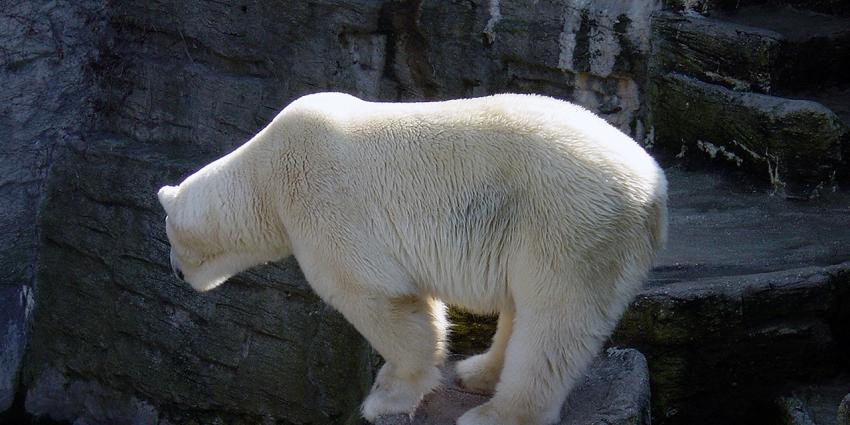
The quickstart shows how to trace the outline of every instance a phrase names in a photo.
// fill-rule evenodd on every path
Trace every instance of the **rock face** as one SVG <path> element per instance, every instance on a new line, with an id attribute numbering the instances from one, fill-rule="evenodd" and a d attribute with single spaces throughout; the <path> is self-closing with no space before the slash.
<path id="1" fill-rule="evenodd" d="M 0 150 L 0 237 L 0 333 L 0 413 L 11 405 L 17 385 L 17 377 L 26 340 L 26 323 L 32 310 L 34 266 L 37 256 L 37 237 L 36 212 L 42 193 L 43 182 L 56 147 L 80 138 L 91 120 L 90 104 L 93 92 L 93 79 L 89 67 L 98 57 L 98 43 L 106 24 L 104 2 L 94 0 L 44 2 L 2 2 L 0 14 Z"/>
<path id="2" fill-rule="evenodd" d="M 645 358 L 638 351 L 629 349 L 625 350 L 610 348 L 595 360 L 583 382 L 576 386 L 563 407 L 560 425 L 608 424 L 615 425 L 645 425 L 650 423 L 649 406 L 650 397 L 649 388 L 649 377 Z M 450 364 L 445 377 L 446 386 L 426 398 L 412 419 L 404 415 L 379 418 L 376 425 L 453 425 L 456 419 L 469 409 L 485 402 L 489 396 L 466 391 L 456 385 Z"/>
<path id="3" fill-rule="evenodd" d="M 708 160 L 750 173 L 773 185 L 775 191 L 799 198 L 818 196 L 824 187 L 832 187 L 842 168 L 850 141 L 849 121 L 843 112 L 850 102 L 838 94 L 850 80 L 846 71 L 850 65 L 850 18 L 796 9 L 786 5 L 752 5 L 745 1 L 741 8 L 707 1 L 700 9 L 710 16 L 657 12 L 652 19 L 653 54 L 650 69 L 650 107 L 657 145 L 685 160 Z"/>
<path id="4" fill-rule="evenodd" d="M 73 145 L 51 170 L 42 222 L 43 245 L 38 270 L 37 300 L 22 381 L 27 390 L 26 409 L 32 414 L 58 420 L 106 423 L 182 424 L 223 422 L 238 424 L 277 423 L 341 424 L 358 419 L 358 406 L 371 382 L 373 365 L 370 347 L 339 314 L 327 308 L 310 290 L 293 260 L 252 270 L 234 278 L 218 290 L 199 295 L 170 274 L 162 213 L 154 194 L 163 183 L 176 181 L 207 161 L 195 155 L 178 156 L 174 149 L 164 152 L 110 139 Z"/>
<path id="5" fill-rule="evenodd" d="M 655 79 L 652 84 L 654 120 L 658 140 L 676 141 L 683 157 L 695 155 L 711 158 L 748 171 L 771 183 L 776 189 L 807 196 L 819 185 L 829 184 L 842 160 L 842 145 L 847 130 L 837 115 L 821 104 L 805 100 L 795 100 L 754 93 L 743 93 L 720 86 L 706 83 L 678 74 L 668 74 Z"/>

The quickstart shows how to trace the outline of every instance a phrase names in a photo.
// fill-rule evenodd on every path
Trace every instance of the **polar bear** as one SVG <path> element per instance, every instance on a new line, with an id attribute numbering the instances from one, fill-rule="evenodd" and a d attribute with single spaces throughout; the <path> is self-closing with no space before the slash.
<path id="1" fill-rule="evenodd" d="M 544 96 L 508 94 L 432 103 L 371 103 L 340 93 L 321 93 L 298 98 L 247 143 L 174 186 L 163 187 L 157 195 L 167 214 L 166 227 L 174 272 L 198 291 L 214 289 L 229 277 L 252 266 L 294 255 L 315 293 L 345 316 L 386 361 L 361 409 L 365 419 L 374 422 L 379 415 L 412 413 L 425 395 L 440 385 L 439 367 L 446 355 L 445 301 L 478 313 L 499 313 L 498 328 L 489 351 L 456 363 L 458 377 L 467 388 L 494 394 L 490 400 L 459 417 L 458 425 L 547 425 L 558 421 L 562 402 L 599 350 L 639 287 L 666 238 L 666 178 L 656 162 L 630 138 L 584 108 Z"/>

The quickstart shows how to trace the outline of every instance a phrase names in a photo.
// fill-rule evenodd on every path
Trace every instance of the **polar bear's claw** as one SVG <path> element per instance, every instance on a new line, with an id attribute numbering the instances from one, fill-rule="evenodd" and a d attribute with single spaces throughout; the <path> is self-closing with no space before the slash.
<path id="1" fill-rule="evenodd" d="M 379 372 L 371 391 L 362 406 L 363 417 L 369 421 L 374 423 L 379 416 L 401 414 L 412 415 L 425 395 L 429 393 L 440 384 L 441 376 L 438 367 L 431 367 L 422 373 L 406 379 L 395 376 L 391 365 L 387 364 Z"/>
<path id="2" fill-rule="evenodd" d="M 491 403 L 488 402 L 472 409 L 463 414 L 457 421 L 455 425 L 537 425 L 535 424 L 526 424 L 512 418 L 500 414 Z"/>

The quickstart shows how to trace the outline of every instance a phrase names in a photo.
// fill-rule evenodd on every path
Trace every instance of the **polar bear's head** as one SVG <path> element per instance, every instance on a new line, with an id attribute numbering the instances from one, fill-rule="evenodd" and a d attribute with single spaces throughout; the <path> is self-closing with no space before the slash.
<path id="1" fill-rule="evenodd" d="M 164 186 L 158 192 L 159 200 L 166 212 L 166 231 L 171 247 L 170 257 L 172 269 L 177 277 L 187 282 L 197 291 L 205 291 L 215 288 L 232 276 L 253 266 L 281 259 L 291 254 L 288 237 L 276 217 L 268 216 L 275 210 L 258 194 L 256 189 L 233 178 L 213 173 L 206 167 L 177 186 Z"/>

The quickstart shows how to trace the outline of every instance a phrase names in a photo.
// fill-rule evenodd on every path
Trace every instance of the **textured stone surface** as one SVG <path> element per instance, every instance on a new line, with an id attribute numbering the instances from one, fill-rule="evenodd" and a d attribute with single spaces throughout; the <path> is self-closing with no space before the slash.
<path id="1" fill-rule="evenodd" d="M 768 94 L 777 81 L 776 70 L 783 37 L 775 32 L 693 15 L 684 15 L 668 12 L 654 14 L 652 21 L 653 49 L 652 62 L 656 73 L 675 72 L 740 91 L 756 91 Z"/>
<path id="2" fill-rule="evenodd" d="M 156 189 L 166 182 L 175 182 L 207 161 L 205 157 L 170 149 L 166 152 L 111 139 L 74 145 L 52 169 L 41 223 L 43 242 L 38 272 L 37 301 L 21 384 L 27 388 L 26 409 L 33 415 L 84 423 L 213 423 L 220 421 L 236 424 L 277 423 L 341 424 L 358 417 L 358 406 L 371 381 L 373 366 L 369 345 L 336 313 L 323 304 L 310 290 L 292 259 L 243 273 L 215 291 L 200 294 L 173 278 L 168 265 L 168 246 L 163 227 L 163 215 L 155 196 Z"/>
<path id="3" fill-rule="evenodd" d="M 727 13 L 732 13 L 742 8 L 765 5 L 791 6 L 796 8 L 837 15 L 850 16 L 850 3 L 846 0 L 664 0 L 665 5 L 673 10 L 702 13 L 702 14 Z"/>
<path id="4" fill-rule="evenodd" d="M 728 23 L 739 27 L 740 32 L 753 34 L 757 28 L 781 36 L 782 46 L 772 60 L 776 67 L 771 71 L 777 90 L 798 89 L 802 87 L 815 87 L 822 88 L 830 85 L 850 82 L 847 70 L 850 66 L 850 18 L 824 14 L 787 6 L 761 5 L 740 8 L 731 13 L 720 13 L 715 15 L 718 22 Z"/>
<path id="5" fill-rule="evenodd" d="M 91 122 L 90 102 L 95 90 L 89 68 L 97 59 L 97 42 L 105 25 L 104 2 L 95 0 L 67 1 L 0 2 L 0 119 L 0 215 L 0 289 L 0 413 L 10 406 L 16 384 L 22 351 L 26 341 L 27 306 L 31 301 L 33 271 L 36 258 L 36 212 L 44 179 L 55 147 L 80 138 Z"/>
<path id="6" fill-rule="evenodd" d="M 572 2 L 552 0 L 529 4 L 515 1 L 353 1 L 289 2 L 285 8 L 273 3 L 206 2 L 198 1 L 177 2 L 161 0 L 149 2 L 120 2 L 112 10 L 110 48 L 102 63 L 106 95 L 102 103 L 102 126 L 141 141 L 161 143 L 183 142 L 215 149 L 224 138 L 234 143 L 298 95 L 325 89 L 343 91 L 373 99 L 437 99 L 476 96 L 505 91 L 532 91 L 571 99 L 603 114 L 610 122 L 640 138 L 644 137 L 642 86 L 645 63 L 649 48 L 649 15 L 661 5 L 652 0 L 591 2 L 579 7 Z"/>
<path id="7" fill-rule="evenodd" d="M 649 376 L 645 359 L 641 353 L 635 350 L 624 350 L 611 348 L 597 358 L 584 379 L 573 391 L 563 407 L 560 425 L 608 424 L 615 425 L 637 425 L 650 423 L 649 412 L 650 395 L 649 390 Z M 446 371 L 445 387 L 426 397 L 412 419 L 404 415 L 398 415 L 380 418 L 375 425 L 453 425 L 456 419 L 471 408 L 483 403 L 489 398 L 485 395 L 466 391 L 456 385 L 450 364 Z"/>
<path id="8" fill-rule="evenodd" d="M 3 347 L 0 351 L 0 413 L 12 405 L 17 385 L 18 372 L 24 352 L 26 337 L 26 324 L 34 303 L 30 286 L 26 285 L 19 286 L 0 286 L 0 347 Z"/>
<path id="9" fill-rule="evenodd" d="M 754 93 L 737 92 L 718 85 L 708 84 L 680 74 L 665 74 L 653 78 L 651 85 L 653 118 L 657 144 L 671 151 L 678 151 L 680 157 L 711 158 L 752 174 L 795 196 L 809 197 L 822 185 L 829 186 L 842 159 L 842 151 L 847 129 L 836 114 L 819 103 L 803 100 L 794 100 Z"/>

